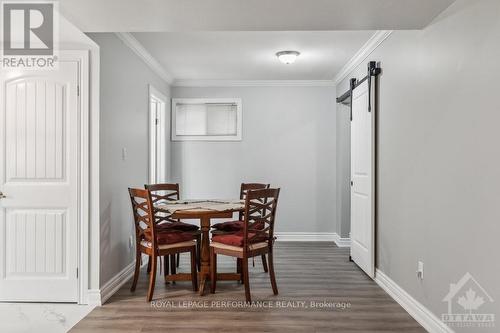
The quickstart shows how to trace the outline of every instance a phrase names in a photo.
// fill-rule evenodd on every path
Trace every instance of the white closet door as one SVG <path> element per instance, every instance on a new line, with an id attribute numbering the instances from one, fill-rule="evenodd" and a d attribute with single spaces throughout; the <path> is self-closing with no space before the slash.
<path id="1" fill-rule="evenodd" d="M 372 278 L 374 277 L 375 267 L 375 249 L 374 184 L 374 170 L 375 144 L 374 140 L 375 128 L 375 112 L 374 107 L 368 113 L 369 93 L 368 81 L 365 81 L 354 89 L 352 95 L 351 149 L 351 259 Z"/>
<path id="2" fill-rule="evenodd" d="M 18 71 L 0 79 L 1 96 L 0 119 L 0 190 L 6 196 L 0 199 L 0 301 L 76 302 L 78 298 L 78 216 L 79 148 L 79 114 L 77 90 L 78 74 L 78 62 L 60 62 L 60 69 L 51 71 Z"/>

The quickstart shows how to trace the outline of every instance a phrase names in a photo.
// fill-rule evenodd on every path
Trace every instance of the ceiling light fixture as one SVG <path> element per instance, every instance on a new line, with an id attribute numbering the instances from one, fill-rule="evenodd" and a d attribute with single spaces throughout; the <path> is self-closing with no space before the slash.
<path id="1" fill-rule="evenodd" d="M 282 63 L 287 64 L 291 64 L 295 62 L 297 57 L 301 54 L 300 53 L 296 51 L 281 51 L 277 53 L 276 54 L 277 57 Z"/>

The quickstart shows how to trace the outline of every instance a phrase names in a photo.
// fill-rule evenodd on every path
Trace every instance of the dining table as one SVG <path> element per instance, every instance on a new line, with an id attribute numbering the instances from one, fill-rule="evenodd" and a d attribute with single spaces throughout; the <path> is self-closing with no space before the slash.
<path id="1" fill-rule="evenodd" d="M 169 218 L 183 220 L 199 220 L 202 235 L 201 240 L 200 258 L 199 285 L 199 291 L 200 295 L 204 295 L 206 285 L 210 278 L 210 259 L 209 254 L 211 221 L 214 219 L 232 218 L 234 213 L 242 212 L 245 206 L 244 200 L 236 199 L 232 200 L 210 199 L 211 200 L 204 199 L 200 200 L 180 200 L 157 203 L 155 207 L 157 211 L 169 215 Z M 191 274 L 187 273 L 167 274 L 166 281 L 191 281 Z M 231 280 L 242 281 L 241 273 L 217 273 L 217 279 L 226 281 Z"/>

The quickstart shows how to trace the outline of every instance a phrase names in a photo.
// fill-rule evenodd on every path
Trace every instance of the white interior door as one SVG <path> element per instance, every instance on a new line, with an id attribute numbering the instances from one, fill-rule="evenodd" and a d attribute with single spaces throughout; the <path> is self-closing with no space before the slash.
<path id="1" fill-rule="evenodd" d="M 368 111 L 369 95 L 369 86 L 367 80 L 353 90 L 352 95 L 351 149 L 351 259 L 372 278 L 374 277 L 375 265 L 375 239 L 374 196 L 374 151 L 375 145 L 374 141 L 375 127 L 375 109 L 373 106 L 371 112 Z M 371 96 L 374 96 L 373 90 Z"/>
<path id="2" fill-rule="evenodd" d="M 78 62 L 61 61 L 58 70 L 44 71 L 10 71 L 0 78 L 1 97 L 0 118 L 0 190 L 5 197 L 0 199 L 0 301 L 76 302 L 78 298 L 78 266 L 79 186 L 79 120 L 78 87 L 79 71 Z"/>

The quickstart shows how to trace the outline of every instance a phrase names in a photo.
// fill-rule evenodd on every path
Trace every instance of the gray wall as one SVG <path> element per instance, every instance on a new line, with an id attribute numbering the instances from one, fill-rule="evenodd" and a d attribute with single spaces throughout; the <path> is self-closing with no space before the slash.
<path id="1" fill-rule="evenodd" d="M 89 149 L 89 219 L 88 223 L 89 231 L 88 241 L 89 251 L 88 280 L 88 290 L 94 290 L 99 289 L 99 263 L 100 261 L 99 254 L 99 169 L 98 160 L 94 160 L 94 153 L 99 151 L 99 122 L 98 124 L 99 113 L 99 48 L 97 44 L 60 14 L 59 19 L 59 28 L 60 32 L 59 41 L 59 48 L 62 50 L 88 50 L 89 54 L 89 83 L 90 87 L 89 94 L 89 130 L 90 134 Z"/>
<path id="2" fill-rule="evenodd" d="M 268 182 L 282 188 L 276 226 L 278 232 L 334 232 L 336 228 L 335 150 L 336 146 L 335 91 L 334 87 L 238 87 L 216 88 L 191 88 L 173 87 L 172 97 L 233 97 L 242 98 L 243 118 L 243 140 L 239 142 L 172 142 L 172 179 L 181 183 L 183 197 L 200 198 L 233 198 L 239 196 L 239 187 L 241 182 Z"/>
<path id="3" fill-rule="evenodd" d="M 469 271 L 496 301 L 500 300 L 500 262 L 497 258 L 500 248 L 498 239 L 500 234 L 500 176 L 500 130 L 499 70 L 500 52 L 500 0 L 467 1 L 459 0 L 422 31 L 394 32 L 367 60 L 381 61 L 383 73 L 380 78 L 379 139 L 378 190 L 377 267 L 438 316 L 448 309 L 442 301 L 449 289 L 449 284 L 457 281 Z M 337 87 L 337 93 L 341 95 L 348 87 L 348 79 L 353 76 L 363 77 L 366 67 L 365 62 Z M 419 282 L 415 273 L 418 259 L 425 263 L 425 279 Z M 480 308 L 482 314 L 494 311 L 498 319 L 500 306 L 487 304 Z M 484 328 L 480 332 L 492 332 L 497 330 Z M 343 126 L 349 126 L 349 121 L 344 119 Z"/>
<path id="4" fill-rule="evenodd" d="M 337 152 L 336 166 L 337 188 L 337 232 L 342 238 L 350 238 L 350 148 L 350 107 L 347 105 L 337 104 L 336 120 L 337 130 L 336 150 Z M 338 95 L 345 93 L 345 91 L 341 91 Z"/>
<path id="5" fill-rule="evenodd" d="M 127 191 L 128 187 L 142 187 L 148 180 L 148 111 L 149 99 L 148 84 L 151 84 L 169 97 L 169 87 L 163 80 L 150 70 L 148 66 L 112 33 L 94 33 L 88 35 L 100 46 L 100 194 L 101 237 L 100 256 L 100 286 L 104 284 L 134 260 L 134 249 L 129 246 L 129 236 L 135 236 L 130 201 Z M 127 148 L 128 158 L 122 161 L 122 148 Z"/>

